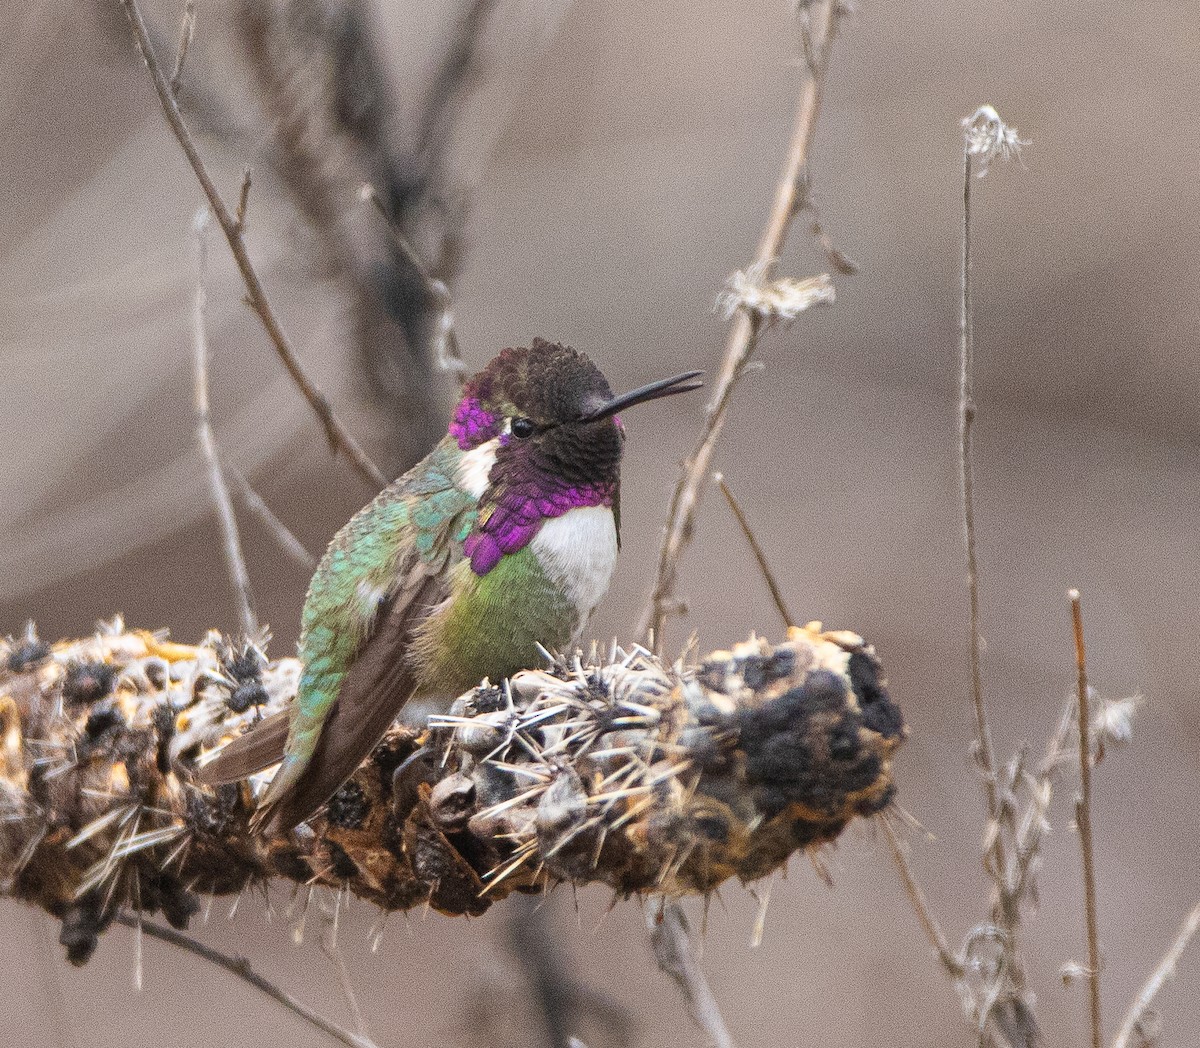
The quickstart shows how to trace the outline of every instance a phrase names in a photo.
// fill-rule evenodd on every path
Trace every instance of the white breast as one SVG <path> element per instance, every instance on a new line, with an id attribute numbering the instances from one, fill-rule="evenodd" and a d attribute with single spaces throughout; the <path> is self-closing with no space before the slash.
<path id="1" fill-rule="evenodd" d="M 609 506 L 577 507 L 560 516 L 544 521 L 531 545 L 543 570 L 547 575 L 574 603 L 579 613 L 575 641 L 581 632 L 588 618 L 607 590 L 617 555 L 617 536 L 613 512 Z"/>
<path id="2" fill-rule="evenodd" d="M 495 463 L 500 442 L 498 438 L 493 438 L 467 451 L 461 456 L 457 469 L 456 481 L 459 487 L 478 500 L 488 488 L 490 471 Z"/>

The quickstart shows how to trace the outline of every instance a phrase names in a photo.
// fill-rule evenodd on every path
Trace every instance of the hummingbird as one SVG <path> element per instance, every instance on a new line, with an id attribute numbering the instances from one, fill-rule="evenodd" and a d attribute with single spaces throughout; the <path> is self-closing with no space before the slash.
<path id="1" fill-rule="evenodd" d="M 589 617 L 607 590 L 619 546 L 619 483 L 625 431 L 617 413 L 636 404 L 700 388 L 695 370 L 615 396 L 603 374 L 585 354 L 536 338 L 529 347 L 504 349 L 464 385 L 446 435 L 427 456 L 381 492 L 334 535 L 311 580 L 302 615 L 300 649 L 302 669 L 295 701 L 229 744 L 198 772 L 199 781 L 212 785 L 236 781 L 279 764 L 250 822 L 253 832 L 285 834 L 317 811 L 353 773 L 408 704 L 439 711 L 487 677 L 496 682 L 538 662 L 538 646 L 562 648 L 577 644 Z"/>

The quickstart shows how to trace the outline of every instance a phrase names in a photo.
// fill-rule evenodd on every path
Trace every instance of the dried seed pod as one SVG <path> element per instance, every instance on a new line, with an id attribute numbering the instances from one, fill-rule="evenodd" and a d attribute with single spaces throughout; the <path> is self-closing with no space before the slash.
<path id="1" fill-rule="evenodd" d="M 284 838 L 249 837 L 246 824 L 269 775 L 210 791 L 193 783 L 192 770 L 207 754 L 257 721 L 260 707 L 229 700 L 242 687 L 261 689 L 267 714 L 292 699 L 300 671 L 294 658 L 269 662 L 259 648 L 235 650 L 214 633 L 197 647 L 170 643 L 154 633 L 126 631 L 118 621 L 94 637 L 52 645 L 39 659 L 17 657 L 29 640 L 0 646 L 0 892 L 42 907 L 63 920 L 63 943 L 80 964 L 120 907 L 140 904 L 182 927 L 196 908 L 192 892 L 233 893 L 270 876 L 343 888 L 388 910 L 427 904 L 450 914 L 479 913 L 512 890 L 538 890 L 557 880 L 605 883 L 620 893 L 706 893 L 731 876 L 747 882 L 771 873 L 796 852 L 832 841 L 851 819 L 880 812 L 892 797 L 891 757 L 907 732 L 870 647 L 851 632 L 826 632 L 813 622 L 776 645 L 757 639 L 710 654 L 695 669 L 670 668 L 639 647 L 598 664 L 555 658 L 548 669 L 519 674 L 504 688 L 481 684 L 421 732 L 398 723 L 319 815 Z"/>

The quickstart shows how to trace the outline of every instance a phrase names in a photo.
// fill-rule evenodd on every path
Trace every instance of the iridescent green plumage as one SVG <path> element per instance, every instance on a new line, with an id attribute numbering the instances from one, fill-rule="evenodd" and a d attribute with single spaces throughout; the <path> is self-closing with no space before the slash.
<path id="1" fill-rule="evenodd" d="M 295 787 L 313 756 L 330 713 L 338 699 L 346 678 L 383 611 L 400 599 L 413 596 L 412 578 L 446 576 L 451 565 L 462 560 L 461 544 L 475 523 L 479 503 L 455 485 L 455 471 L 462 454 L 451 438 L 445 438 L 425 460 L 383 491 L 341 529 L 330 544 L 311 581 L 303 613 L 300 653 L 304 668 L 290 722 L 284 760 L 259 808 L 263 813 Z M 427 605 L 404 609 L 408 619 L 417 620 L 447 594 L 426 592 L 420 588 Z M 405 680 L 397 683 L 410 693 L 397 697 L 396 710 L 406 702 L 419 684 Z"/>
<path id="2" fill-rule="evenodd" d="M 286 714 L 269 718 L 227 747 L 198 774 L 208 784 L 234 781 L 281 762 L 255 813 L 251 826 L 272 833 L 288 831 L 321 807 L 367 755 L 411 699 L 442 707 L 486 677 L 497 681 L 538 662 L 538 644 L 557 649 L 573 643 L 608 584 L 617 548 L 615 510 L 624 433 L 614 416 L 617 409 L 687 388 L 688 374 L 615 399 L 603 376 L 586 357 L 568 348 L 537 341 L 528 350 L 505 350 L 467 384 L 447 435 L 428 456 L 356 514 L 333 538 L 312 579 L 302 617 L 301 656 L 303 668 L 296 699 Z"/>

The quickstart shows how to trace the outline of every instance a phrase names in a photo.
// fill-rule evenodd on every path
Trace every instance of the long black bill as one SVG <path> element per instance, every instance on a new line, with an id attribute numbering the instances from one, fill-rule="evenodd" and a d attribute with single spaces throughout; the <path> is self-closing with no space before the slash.
<path id="1" fill-rule="evenodd" d="M 607 418 L 626 408 L 653 400 L 702 388 L 703 382 L 693 381 L 702 375 L 703 371 L 691 371 L 671 378 L 657 381 L 616 397 L 583 415 L 579 421 L 592 422 Z"/>

